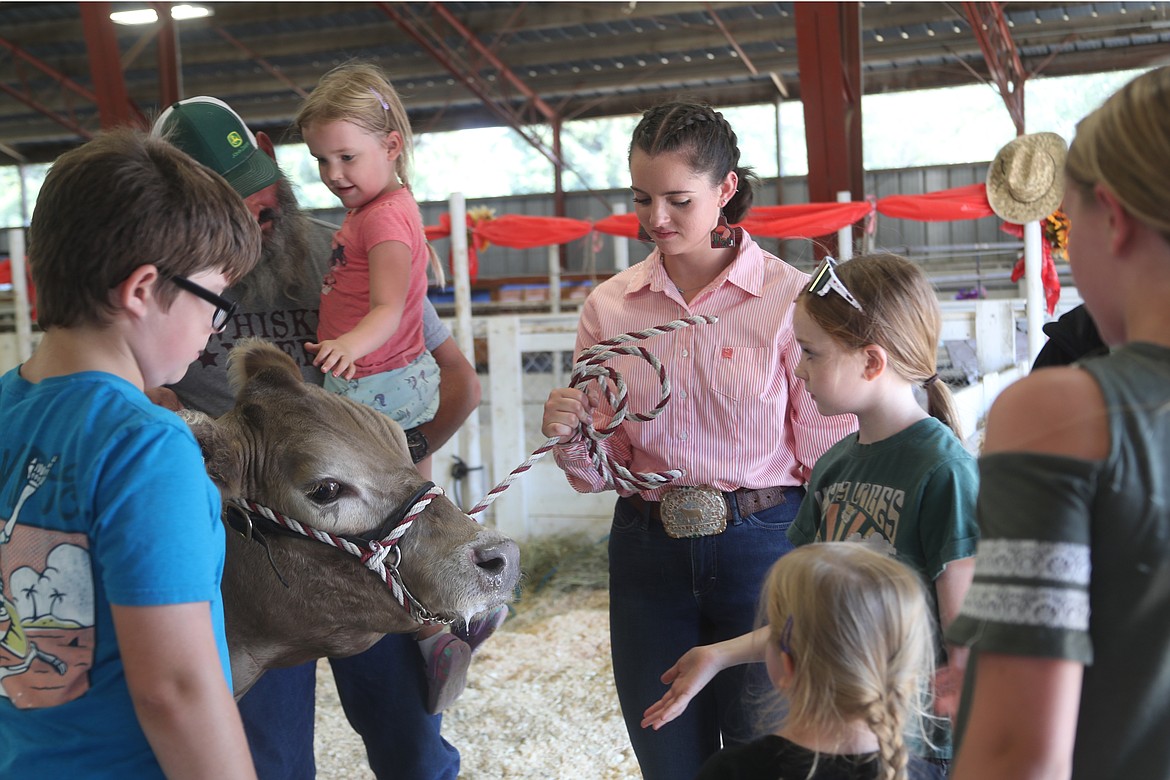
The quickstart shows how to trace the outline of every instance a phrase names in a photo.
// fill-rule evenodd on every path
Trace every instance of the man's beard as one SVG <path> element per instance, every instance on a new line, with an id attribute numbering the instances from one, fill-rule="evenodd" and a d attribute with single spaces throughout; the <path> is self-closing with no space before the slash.
<path id="1" fill-rule="evenodd" d="M 319 302 L 320 279 L 314 270 L 307 219 L 299 207 L 292 189 L 287 180 L 282 177 L 275 186 L 279 211 L 267 210 L 260 213 L 260 222 L 271 221 L 272 228 L 263 238 L 261 258 L 251 273 L 232 289 L 245 309 L 256 311 L 274 308 L 284 297 L 315 309 Z"/>

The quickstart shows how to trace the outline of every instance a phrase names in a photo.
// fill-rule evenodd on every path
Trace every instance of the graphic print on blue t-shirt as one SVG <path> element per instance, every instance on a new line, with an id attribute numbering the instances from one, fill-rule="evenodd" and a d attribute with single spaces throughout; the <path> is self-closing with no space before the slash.
<path id="1" fill-rule="evenodd" d="M 55 455 L 46 462 L 34 455 L 28 458 L 17 498 L 3 516 L 0 527 L 0 698 L 7 698 L 19 709 L 54 707 L 77 698 L 89 690 L 88 671 L 92 667 L 95 642 L 94 593 L 88 539 L 84 534 L 60 532 L 19 524 L 19 516 L 28 501 L 45 482 L 58 459 Z"/>

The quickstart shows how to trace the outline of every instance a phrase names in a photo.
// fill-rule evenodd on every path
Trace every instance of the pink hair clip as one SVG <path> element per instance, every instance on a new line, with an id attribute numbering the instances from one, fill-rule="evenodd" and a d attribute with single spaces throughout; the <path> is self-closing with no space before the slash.
<path id="1" fill-rule="evenodd" d="M 376 97 L 379 103 L 383 109 L 388 111 L 390 107 L 380 93 L 372 87 L 368 87 L 369 91 Z"/>

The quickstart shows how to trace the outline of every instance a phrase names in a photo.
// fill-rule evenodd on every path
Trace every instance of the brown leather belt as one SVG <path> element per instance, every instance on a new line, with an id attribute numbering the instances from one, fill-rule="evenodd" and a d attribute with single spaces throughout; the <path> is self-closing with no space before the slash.
<path id="1" fill-rule="evenodd" d="M 734 494 L 740 515 L 748 515 L 769 509 L 786 502 L 789 486 L 776 486 L 767 488 L 755 489 L 740 488 L 731 493 L 723 492 L 728 522 L 732 519 L 730 496 Z M 646 500 L 636 493 L 626 498 L 639 510 L 655 522 L 661 522 L 660 509 L 660 502 Z"/>

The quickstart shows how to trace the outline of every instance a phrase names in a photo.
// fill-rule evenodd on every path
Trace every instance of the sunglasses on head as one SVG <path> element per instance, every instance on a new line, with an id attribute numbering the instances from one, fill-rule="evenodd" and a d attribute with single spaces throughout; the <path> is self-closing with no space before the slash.
<path id="1" fill-rule="evenodd" d="M 830 291 L 834 291 L 860 312 L 865 312 L 861 305 L 837 275 L 834 270 L 837 263 L 831 256 L 826 256 L 813 274 L 807 291 L 824 298 Z"/>

